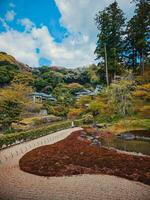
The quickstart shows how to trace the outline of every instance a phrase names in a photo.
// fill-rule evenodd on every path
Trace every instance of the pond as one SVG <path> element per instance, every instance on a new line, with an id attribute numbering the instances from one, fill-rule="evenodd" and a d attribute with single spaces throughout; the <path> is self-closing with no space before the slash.
<path id="1" fill-rule="evenodd" d="M 117 149 L 126 151 L 131 152 L 141 153 L 146 155 L 150 155 L 150 131 L 143 131 L 140 130 L 136 131 L 131 131 L 127 133 L 121 133 L 121 134 L 117 136 L 113 136 L 109 138 L 104 138 L 106 137 L 101 138 L 101 143 L 103 146 L 116 148 Z"/>

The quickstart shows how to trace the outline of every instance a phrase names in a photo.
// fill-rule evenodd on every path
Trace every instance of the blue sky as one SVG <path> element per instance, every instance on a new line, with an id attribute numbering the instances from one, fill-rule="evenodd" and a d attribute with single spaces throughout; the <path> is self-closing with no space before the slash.
<path id="1" fill-rule="evenodd" d="M 61 26 L 59 22 L 61 15 L 56 5 L 54 0 L 44 0 L 44 5 L 42 0 L 11 0 L 13 1 L 5 0 L 0 0 L 1 4 L 0 5 L 0 12 L 2 17 L 4 18 L 7 12 L 13 10 L 16 14 L 16 18 L 19 19 L 27 18 L 31 20 L 33 22 L 39 27 L 43 24 L 47 25 L 48 28 L 51 34 L 55 39 L 56 42 L 61 42 L 62 40 L 68 33 L 67 29 L 65 27 Z M 23 26 L 20 25 L 22 24 L 16 23 L 16 19 L 8 22 L 9 25 L 13 28 L 18 30 L 19 31 L 23 31 Z M 0 26 L 0 31 L 5 31 L 4 27 Z"/>
<path id="2" fill-rule="evenodd" d="M 93 19 L 98 10 L 102 10 L 106 6 L 113 2 L 113 0 L 38 0 L 0 0 L 0 50 L 8 53 L 14 56 L 19 60 L 33 67 L 37 67 L 43 65 L 53 65 L 69 67 L 74 67 L 85 66 L 95 62 L 94 52 L 96 41 L 97 30 Z M 125 11 L 127 19 L 133 15 L 134 4 L 130 4 L 130 0 L 118 0 L 119 6 Z"/>

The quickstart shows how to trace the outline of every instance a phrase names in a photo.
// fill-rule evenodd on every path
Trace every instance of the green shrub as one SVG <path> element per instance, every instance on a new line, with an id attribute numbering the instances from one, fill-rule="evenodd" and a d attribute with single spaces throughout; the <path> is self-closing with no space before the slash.
<path id="1" fill-rule="evenodd" d="M 31 130 L 23 132 L 15 133 L 4 135 L 1 137 L 0 138 L 0 147 L 1 149 L 3 145 L 7 145 L 6 146 L 14 144 L 17 141 L 26 141 L 38 138 L 39 137 L 43 136 L 56 131 L 62 129 L 69 128 L 71 126 L 71 122 L 69 121 L 65 121 L 67 122 L 63 122 L 56 124 L 55 124 L 42 128 Z"/>
<path id="2" fill-rule="evenodd" d="M 79 126 L 83 125 L 83 119 L 79 119 L 74 121 L 75 126 Z"/>
<path id="3" fill-rule="evenodd" d="M 89 124 L 93 123 L 94 120 L 93 115 L 87 114 L 83 116 L 83 121 L 85 124 Z"/>
<path id="4" fill-rule="evenodd" d="M 17 141 L 22 142 L 27 141 L 38 138 L 42 136 L 44 136 L 59 130 L 65 129 L 71 127 L 71 121 L 66 121 L 64 122 L 59 122 L 59 123 L 48 126 L 47 126 L 43 128 L 36 129 L 23 132 L 14 133 L 10 134 L 4 135 L 1 137 L 0 138 L 0 148 L 4 147 L 2 146 L 4 145 L 9 146 L 7 145 L 11 145 L 17 142 Z M 76 120 L 75 122 L 75 126 L 79 126 L 83 124 L 82 120 Z"/>

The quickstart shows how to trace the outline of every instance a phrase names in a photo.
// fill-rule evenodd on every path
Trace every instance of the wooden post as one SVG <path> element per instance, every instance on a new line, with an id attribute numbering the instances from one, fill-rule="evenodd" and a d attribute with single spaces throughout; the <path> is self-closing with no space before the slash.
<path id="1" fill-rule="evenodd" d="M 35 103 L 36 99 L 35 95 L 33 95 L 33 103 Z"/>
<path id="2" fill-rule="evenodd" d="M 71 126 L 73 129 L 75 125 L 74 126 L 74 121 L 72 121 Z"/>

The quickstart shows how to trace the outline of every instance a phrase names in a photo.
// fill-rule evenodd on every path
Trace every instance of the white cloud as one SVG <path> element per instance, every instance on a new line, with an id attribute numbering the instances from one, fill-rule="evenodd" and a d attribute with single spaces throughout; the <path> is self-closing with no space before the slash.
<path id="1" fill-rule="evenodd" d="M 72 63 L 69 59 L 69 63 L 72 65 L 74 63 L 78 65 L 81 63 L 81 65 L 94 62 L 94 52 L 96 44 L 97 36 L 97 30 L 94 19 L 96 14 L 100 10 L 102 10 L 111 3 L 115 1 L 113 0 L 82 0 L 78 1 L 74 0 L 55 0 L 57 6 L 60 11 L 61 15 L 60 22 L 63 26 L 67 27 L 68 30 L 71 34 L 71 36 L 64 41 L 63 44 L 70 52 L 75 53 L 74 60 L 73 58 Z M 133 15 L 133 8 L 134 6 L 130 4 L 130 0 L 118 0 L 118 3 L 121 8 L 122 9 L 127 13 L 126 17 L 130 18 L 131 12 Z"/>
<path id="2" fill-rule="evenodd" d="M 74 0 L 55 0 L 56 4 L 62 15 L 60 21 L 61 22 L 63 26 L 67 27 L 70 32 L 76 32 L 74 33 L 80 32 L 85 35 L 89 35 L 87 36 L 92 40 L 96 38 L 97 30 L 94 20 L 96 13 L 100 10 L 102 10 L 111 3 L 115 1 L 113 0 L 82 0 L 78 1 Z M 127 8 L 129 11 L 129 7 L 131 7 L 130 0 L 118 0 L 119 5 L 123 10 L 127 11 Z M 126 12 L 129 13 L 129 12 L 130 11 Z"/>
<path id="3" fill-rule="evenodd" d="M 71 35 L 70 38 L 66 39 L 62 44 L 57 44 L 55 43 L 53 38 L 50 34 L 47 27 L 43 26 L 40 28 L 33 27 L 30 31 L 31 32 L 26 32 L 22 33 L 14 30 L 9 30 L 0 34 L 0 45 L 1 43 L 0 50 L 4 51 L 12 55 L 17 59 L 33 67 L 35 67 L 39 66 L 39 59 L 43 57 L 48 59 L 51 60 L 53 65 L 57 65 L 61 66 L 72 67 L 83 66 L 83 65 L 91 63 L 92 57 L 93 57 L 92 52 L 93 52 L 95 47 L 92 45 L 82 45 L 80 44 L 85 44 L 85 40 L 84 38 L 80 41 L 79 48 L 74 48 L 74 44 L 71 43 L 72 39 Z M 37 48 L 40 49 L 40 53 L 37 54 L 36 51 Z"/>
<path id="4" fill-rule="evenodd" d="M 9 27 L 5 20 L 2 18 L 0 18 L 0 21 L 3 27 L 7 30 L 9 30 Z"/>
<path id="5" fill-rule="evenodd" d="M 11 11 L 7 11 L 7 12 L 5 16 L 5 17 L 7 21 L 13 21 L 16 14 L 12 9 Z"/>
<path id="6" fill-rule="evenodd" d="M 3 51 L 7 52 L 7 53 L 12 55 L 17 59 L 20 61 L 35 67 L 36 66 L 38 66 L 38 57 L 35 52 L 36 43 L 35 42 L 30 34 L 22 33 L 19 32 L 14 30 L 9 30 L 9 31 L 1 33 L 0 36 L 0 50 Z"/>
<path id="7" fill-rule="evenodd" d="M 25 27 L 25 31 L 30 31 L 35 25 L 31 20 L 27 18 L 23 18 L 23 19 L 18 20 L 18 24 L 19 23 Z"/>
<path id="8" fill-rule="evenodd" d="M 54 40 L 51 35 L 50 35 L 46 26 L 41 27 L 43 28 L 34 28 L 32 31 L 32 35 L 38 44 L 38 48 L 40 48 L 40 56 L 51 60 L 53 65 L 57 65 L 61 66 L 72 67 L 82 66 L 83 65 L 88 64 L 93 61 L 93 53 L 95 46 L 91 45 L 83 45 L 85 44 L 85 40 L 83 38 L 78 45 L 78 47 L 71 43 L 73 41 L 72 36 L 71 36 L 63 41 L 63 43 L 59 44 L 54 42 Z M 91 54 L 92 52 L 92 56 L 90 56 Z"/>
<path id="9" fill-rule="evenodd" d="M 74 67 L 85 66 L 95 62 L 94 58 L 94 53 L 96 42 L 97 29 L 94 23 L 94 17 L 97 12 L 101 9 L 108 5 L 113 0 L 82 0 L 78 1 L 74 0 L 55 0 L 59 9 L 61 13 L 61 17 L 60 21 L 62 25 L 66 27 L 70 33 L 69 37 L 65 38 L 61 43 L 56 43 L 54 39 L 49 32 L 47 27 L 43 25 L 41 27 L 37 28 L 32 21 L 26 18 L 19 20 L 22 25 L 25 26 L 25 30 L 23 33 L 13 30 L 7 29 L 7 31 L 0 34 L 0 50 L 5 51 L 10 54 L 14 56 L 19 60 L 33 67 L 39 66 L 39 58 L 45 58 L 52 61 L 52 65 L 55 65 L 69 67 Z M 129 8 L 129 4 L 130 0 L 119 0 L 119 4 L 124 10 Z M 39 53 L 35 53 L 37 48 L 40 50 Z"/>
<path id="10" fill-rule="evenodd" d="M 17 59 L 33 67 L 35 67 L 39 66 L 39 59 L 43 57 L 47 59 L 52 61 L 52 65 L 56 65 L 70 67 L 76 67 L 85 65 L 91 63 L 93 59 L 93 53 L 95 46 L 87 44 L 88 37 L 87 36 L 81 37 L 78 38 L 78 42 L 76 42 L 76 36 L 71 36 L 63 41 L 63 43 L 59 44 L 60 43 L 55 43 L 54 39 L 50 34 L 47 27 L 43 26 L 37 29 L 34 25 L 28 32 L 23 32 L 23 33 L 13 30 L 7 30 L 6 32 L 0 33 L 0 50 L 12 55 Z M 36 53 L 36 48 L 40 49 L 40 53 Z M 74 41 L 74 43 L 71 42 Z"/>

